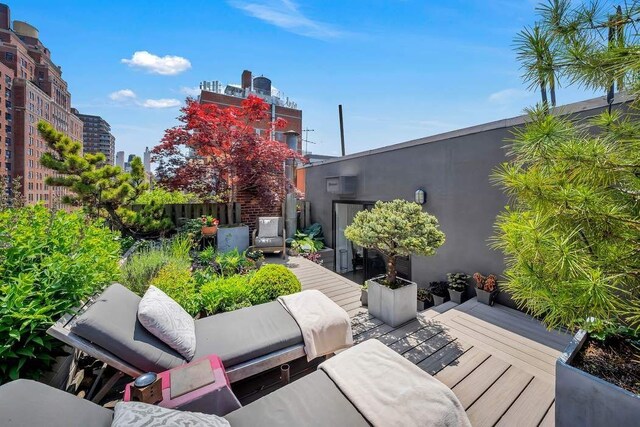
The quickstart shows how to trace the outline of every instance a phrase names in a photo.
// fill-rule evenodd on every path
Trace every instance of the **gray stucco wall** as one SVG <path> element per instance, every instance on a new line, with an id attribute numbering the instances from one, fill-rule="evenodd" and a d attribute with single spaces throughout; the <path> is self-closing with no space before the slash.
<path id="1" fill-rule="evenodd" d="M 367 154 L 350 156 L 340 160 L 311 166 L 306 169 L 306 200 L 310 201 L 312 221 L 321 223 L 329 246 L 333 246 L 332 215 L 332 201 L 347 200 L 370 201 L 400 199 L 413 200 L 415 190 L 424 188 L 429 196 L 424 209 L 437 217 L 447 240 L 434 257 L 412 257 L 412 280 L 422 287 L 435 280 L 445 280 L 447 272 L 465 272 L 469 274 L 476 272 L 502 274 L 505 267 L 502 252 L 490 248 L 490 240 L 494 233 L 494 225 L 497 214 L 504 209 L 507 199 L 501 190 L 490 182 L 490 174 L 506 159 L 506 140 L 513 136 L 512 131 L 525 120 L 517 118 L 476 127 L 477 131 L 464 130 L 445 139 L 425 138 L 426 144 L 420 140 Z M 354 174 L 357 178 L 357 193 L 352 197 L 339 197 L 326 192 L 326 177 Z M 602 102 L 594 111 L 593 99 L 587 108 L 576 108 L 573 113 L 583 117 L 602 110 Z M 502 304 L 515 306 L 508 294 L 501 292 L 497 300 Z"/>

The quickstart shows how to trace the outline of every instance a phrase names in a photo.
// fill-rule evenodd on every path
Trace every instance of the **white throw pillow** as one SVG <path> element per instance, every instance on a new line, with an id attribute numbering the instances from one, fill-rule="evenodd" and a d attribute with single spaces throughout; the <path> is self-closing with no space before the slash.
<path id="1" fill-rule="evenodd" d="M 154 286 L 150 286 L 140 301 L 138 308 L 138 319 L 143 326 L 152 334 L 178 352 L 188 361 L 192 359 L 195 353 L 196 346 L 195 323 L 192 317 L 176 302 L 162 291 Z"/>
<path id="2" fill-rule="evenodd" d="M 279 218 L 277 217 L 264 217 L 259 219 L 259 226 L 258 237 L 277 237 L 279 234 L 278 226 Z"/>
<path id="3" fill-rule="evenodd" d="M 229 422 L 224 418 L 214 415 L 165 408 L 140 402 L 120 402 L 116 404 L 114 411 L 114 416 L 111 427 L 165 427 L 169 426 L 176 427 L 192 427 L 196 426 L 211 427 L 226 427 L 230 426 Z"/>

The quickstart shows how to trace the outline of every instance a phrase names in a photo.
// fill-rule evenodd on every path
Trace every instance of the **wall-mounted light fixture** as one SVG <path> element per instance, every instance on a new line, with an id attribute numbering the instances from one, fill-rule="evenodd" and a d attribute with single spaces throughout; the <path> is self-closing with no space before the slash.
<path id="1" fill-rule="evenodd" d="M 426 203 L 427 199 L 427 195 L 424 189 L 419 189 L 415 191 L 415 202 L 421 205 L 423 205 Z"/>

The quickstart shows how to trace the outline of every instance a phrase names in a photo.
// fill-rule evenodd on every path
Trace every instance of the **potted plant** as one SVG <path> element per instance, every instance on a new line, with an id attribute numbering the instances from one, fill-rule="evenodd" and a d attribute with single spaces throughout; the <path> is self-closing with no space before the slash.
<path id="1" fill-rule="evenodd" d="M 448 286 L 448 282 L 444 281 L 433 281 L 429 283 L 429 291 L 433 298 L 434 306 L 438 306 L 449 300 Z"/>
<path id="2" fill-rule="evenodd" d="M 218 229 L 219 220 L 212 216 L 202 216 L 200 219 L 202 224 L 201 229 L 201 234 L 204 236 L 212 236 L 216 234 Z"/>
<path id="3" fill-rule="evenodd" d="M 390 202 L 378 201 L 372 209 L 358 212 L 349 226 L 344 231 L 345 237 L 359 246 L 381 253 L 387 262 L 385 275 L 373 278 L 368 281 L 368 307 L 371 315 L 394 327 L 416 317 L 417 311 L 417 283 L 398 278 L 396 267 L 397 257 L 414 254 L 424 256 L 433 255 L 445 240 L 445 234 L 438 229 L 438 221 L 434 216 L 422 211 L 421 205 L 403 200 L 395 200 Z"/>
<path id="4" fill-rule="evenodd" d="M 421 288 L 417 290 L 417 311 L 423 311 L 432 306 L 433 304 L 433 298 L 431 294 L 428 289 Z"/>
<path id="5" fill-rule="evenodd" d="M 465 294 L 467 285 L 468 275 L 464 273 L 447 273 L 448 283 L 448 289 L 450 300 L 460 305 L 465 299 Z"/>
<path id="6" fill-rule="evenodd" d="M 366 281 L 361 287 L 361 302 L 362 306 L 368 306 L 368 286 Z"/>
<path id="7" fill-rule="evenodd" d="M 256 268 L 260 268 L 265 258 L 263 253 L 261 250 L 249 248 L 245 253 L 245 257 L 248 259 L 252 260 L 254 263 Z"/>
<path id="8" fill-rule="evenodd" d="M 491 274 L 485 277 L 481 273 L 477 272 L 472 276 L 476 282 L 476 292 L 477 300 L 482 303 L 492 306 L 499 291 L 497 283 L 497 279 L 495 275 Z"/>

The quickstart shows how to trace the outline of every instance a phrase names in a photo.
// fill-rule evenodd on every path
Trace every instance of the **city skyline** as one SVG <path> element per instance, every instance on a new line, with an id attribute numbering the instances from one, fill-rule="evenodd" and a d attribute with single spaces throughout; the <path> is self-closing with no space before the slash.
<path id="1" fill-rule="evenodd" d="M 74 108 L 101 116 L 112 124 L 117 149 L 142 155 L 145 147 L 157 145 L 165 129 L 174 126 L 185 97 L 198 95 L 198 83 L 204 80 L 240 84 L 237 70 L 250 69 L 257 75 L 269 76 L 305 113 L 304 126 L 315 130 L 310 136 L 309 150 L 321 154 L 340 154 L 340 142 L 337 107 L 343 104 L 347 153 L 357 152 L 521 114 L 524 108 L 535 104 L 539 95 L 523 86 L 512 45 L 515 33 L 536 20 L 532 1 L 454 1 L 443 7 L 418 1 L 335 2 L 266 0 L 205 2 L 195 1 L 175 14 L 176 2 L 153 8 L 116 0 L 97 9 L 83 2 L 35 1 L 10 5 L 18 15 L 37 27 L 46 37 L 61 64 L 74 94 Z M 559 105 L 592 97 L 591 93 L 574 88 L 558 90 Z M 84 43 L 68 43 L 68 35 L 57 28 L 74 28 L 74 37 Z M 90 60 L 93 73 L 86 73 L 82 63 Z M 127 31 L 111 31 L 115 22 Z"/>

